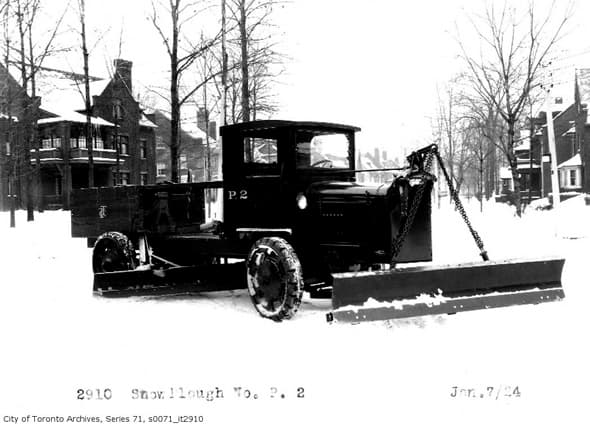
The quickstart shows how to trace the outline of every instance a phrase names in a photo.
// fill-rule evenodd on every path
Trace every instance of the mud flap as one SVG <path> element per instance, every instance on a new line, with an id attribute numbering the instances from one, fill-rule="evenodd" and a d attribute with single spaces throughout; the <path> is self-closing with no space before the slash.
<path id="1" fill-rule="evenodd" d="M 542 258 L 535 259 L 491 261 L 453 265 L 408 267 L 391 271 L 347 273 L 335 274 L 332 295 L 333 311 L 327 315 L 328 321 L 367 321 L 452 313 L 516 305 L 544 303 L 563 299 L 565 295 L 561 283 L 561 276 L 565 260 L 561 258 Z"/>

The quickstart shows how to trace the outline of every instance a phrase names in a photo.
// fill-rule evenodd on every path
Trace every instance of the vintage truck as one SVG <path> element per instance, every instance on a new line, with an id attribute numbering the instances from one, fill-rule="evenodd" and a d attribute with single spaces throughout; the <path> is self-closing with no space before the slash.
<path id="1" fill-rule="evenodd" d="M 398 263 L 425 262 L 432 260 L 431 219 L 431 194 L 434 178 L 429 168 L 437 153 L 435 145 L 409 155 L 407 167 L 391 170 L 392 183 L 365 186 L 356 180 L 361 171 L 355 168 L 355 135 L 360 129 L 353 126 L 327 123 L 266 120 L 221 126 L 223 181 L 195 183 L 106 187 L 75 190 L 73 194 L 71 218 L 73 237 L 86 237 L 93 250 L 94 291 L 105 294 L 117 292 L 202 291 L 246 289 L 259 315 L 278 321 L 293 317 L 299 308 L 304 291 L 317 298 L 332 298 L 333 310 L 328 319 L 358 320 L 440 313 L 522 303 L 536 303 L 563 298 L 560 276 L 564 259 L 556 258 L 499 262 L 485 261 L 481 263 L 442 267 L 422 266 L 399 269 Z M 444 295 L 446 300 L 435 309 L 411 302 L 405 310 L 398 302 L 424 293 Z M 220 202 L 223 217 L 206 223 L 206 204 L 211 201 Z M 361 308 L 369 298 L 381 302 L 377 308 Z M 490 294 L 490 301 L 482 304 L 482 297 Z M 397 302 L 393 308 L 386 302 Z"/>

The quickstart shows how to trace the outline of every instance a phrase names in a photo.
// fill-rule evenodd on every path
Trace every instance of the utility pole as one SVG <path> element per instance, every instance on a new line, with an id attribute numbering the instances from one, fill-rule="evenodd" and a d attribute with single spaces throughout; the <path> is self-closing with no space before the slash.
<path id="1" fill-rule="evenodd" d="M 545 87 L 547 95 L 546 96 L 546 107 L 547 121 L 548 141 L 551 159 L 550 163 L 551 167 L 551 175 L 552 193 L 553 205 L 556 210 L 559 206 L 560 202 L 559 183 L 558 179 L 557 160 L 554 129 L 552 113 L 552 95 L 551 91 L 553 86 L 552 82 L 548 82 L 550 83 Z"/>
<path id="2" fill-rule="evenodd" d="M 560 200 L 559 183 L 558 178 L 557 159 L 554 129 L 552 111 L 552 95 L 551 91 L 553 87 L 552 76 L 552 72 L 549 70 L 549 80 L 545 87 L 546 93 L 546 106 L 547 122 L 548 140 L 551 162 L 550 160 L 551 172 L 552 198 L 553 202 L 555 225 L 555 232 L 557 236 L 559 232 L 558 228 L 559 222 L 557 214 L 559 210 Z M 548 66 L 552 66 L 550 62 Z"/>

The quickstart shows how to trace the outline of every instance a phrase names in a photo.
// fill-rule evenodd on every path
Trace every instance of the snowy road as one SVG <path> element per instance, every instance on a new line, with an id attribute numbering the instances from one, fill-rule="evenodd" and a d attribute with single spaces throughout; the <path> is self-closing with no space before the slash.
<path id="1" fill-rule="evenodd" d="M 488 204 L 481 215 L 475 203 L 468 205 L 474 226 L 480 232 L 492 259 L 560 255 L 567 257 L 563 277 L 566 300 L 558 303 L 353 325 L 325 323 L 330 302 L 305 300 L 295 320 L 279 324 L 257 317 L 245 292 L 166 297 L 101 298 L 91 295 L 90 251 L 83 240 L 69 238 L 69 215 L 64 212 L 48 212 L 36 216 L 36 222 L 26 224 L 24 214 L 18 213 L 16 230 L 8 228 L 8 215 L 0 212 L 0 415 L 96 415 L 106 423 L 106 416 L 201 415 L 210 423 L 372 422 L 376 423 L 417 422 L 589 422 L 587 403 L 590 353 L 586 341 L 590 319 L 586 301 L 590 296 L 587 273 L 590 245 L 590 208 L 578 197 L 562 204 L 564 221 L 559 233 L 568 237 L 555 238 L 550 211 L 530 211 L 518 220 L 505 205 Z M 478 253 L 458 215 L 446 204 L 434 213 L 434 263 L 478 261 Z M 182 389 L 191 394 L 215 388 L 223 390 L 224 399 L 179 399 Z M 78 389 L 91 389 L 94 397 L 107 387 L 112 392 L 112 400 L 78 400 Z M 166 399 L 134 399 L 135 388 L 155 397 L 161 391 Z M 258 399 L 244 399 L 245 388 L 258 395 Z"/>

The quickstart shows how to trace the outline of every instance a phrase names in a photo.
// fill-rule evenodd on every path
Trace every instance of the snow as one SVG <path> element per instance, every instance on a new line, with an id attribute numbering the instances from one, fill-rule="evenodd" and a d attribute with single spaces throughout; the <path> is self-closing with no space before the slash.
<path id="1" fill-rule="evenodd" d="M 106 423 L 105 415 L 203 415 L 206 423 L 269 423 L 332 422 L 338 423 L 447 422 L 586 422 L 589 414 L 586 407 L 589 349 L 586 343 L 590 313 L 586 303 L 590 293 L 586 275 L 590 238 L 590 208 L 581 196 L 562 202 L 559 211 L 528 208 L 522 218 L 515 217 L 514 210 L 504 204 L 486 203 L 482 214 L 476 201 L 466 202 L 466 208 L 492 259 L 562 255 L 567 259 L 562 278 L 566 297 L 562 302 L 485 310 L 448 315 L 355 324 L 326 323 L 331 302 L 306 299 L 294 320 L 278 324 L 258 317 L 245 291 L 178 296 L 109 298 L 93 296 L 90 252 L 84 239 L 71 239 L 68 212 L 50 211 L 36 215 L 34 222 L 27 223 L 24 212 L 18 210 L 16 228 L 9 228 L 9 213 L 0 212 L 0 289 L 0 415 L 100 415 Z M 433 210 L 434 264 L 480 261 L 477 249 L 458 213 L 445 201 Z M 225 398 L 209 401 L 198 399 L 132 400 L 133 388 L 169 391 L 177 388 L 192 389 L 223 388 Z M 76 400 L 77 389 L 112 389 L 113 400 Z M 487 394 L 483 398 L 451 397 L 454 386 Z M 233 387 L 252 389 L 261 399 L 237 399 Z M 557 237 L 552 221 L 556 213 L 563 218 Z M 518 385 L 520 397 L 503 396 Z M 287 398 L 270 398 L 274 387 Z M 304 399 L 296 398 L 298 387 L 304 387 Z"/>

